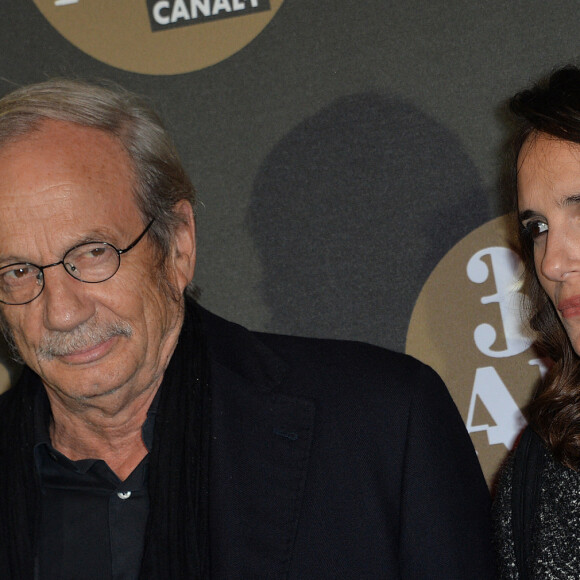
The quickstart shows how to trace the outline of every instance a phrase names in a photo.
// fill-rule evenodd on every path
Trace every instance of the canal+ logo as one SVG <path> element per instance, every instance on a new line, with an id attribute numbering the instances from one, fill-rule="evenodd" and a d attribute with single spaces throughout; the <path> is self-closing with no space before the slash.
<path id="1" fill-rule="evenodd" d="M 74 45 L 93 57 L 114 67 L 143 74 L 170 75 L 195 71 L 218 63 L 236 53 L 258 36 L 276 14 L 284 0 L 142 0 L 131 2 L 115 0 L 33 0 L 39 10 L 55 29 Z"/>
<path id="2" fill-rule="evenodd" d="M 414 307 L 407 336 L 406 351 L 432 366 L 445 381 L 471 436 L 487 481 L 491 483 L 498 468 L 524 426 L 525 420 L 521 410 L 529 400 L 532 392 L 546 372 L 549 362 L 539 357 L 534 348 L 533 338 L 525 322 L 523 312 L 528 300 L 521 288 L 523 265 L 510 245 L 509 218 L 502 217 L 489 222 L 472 232 L 451 249 L 435 268 L 425 284 Z"/>
<path id="3" fill-rule="evenodd" d="M 258 12 L 267 11 L 271 9 L 269 0 L 147 0 L 151 29 L 157 31 L 239 16 Z"/>

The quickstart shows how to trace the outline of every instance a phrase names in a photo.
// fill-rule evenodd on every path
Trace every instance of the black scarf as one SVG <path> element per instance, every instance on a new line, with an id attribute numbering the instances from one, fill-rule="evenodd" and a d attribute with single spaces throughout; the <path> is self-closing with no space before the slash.
<path id="1" fill-rule="evenodd" d="M 201 580 L 209 578 L 208 496 L 209 436 L 210 431 L 209 362 L 198 311 L 194 303 L 187 301 L 185 318 L 178 344 L 163 378 L 155 423 L 153 445 L 150 455 L 148 488 L 150 504 L 140 578 L 150 580 L 181 579 Z M 35 576 L 36 537 L 40 512 L 40 483 L 34 464 L 34 400 L 40 384 L 38 377 L 26 367 L 18 383 L 0 398 L 0 577 L 4 580 L 32 580 Z"/>

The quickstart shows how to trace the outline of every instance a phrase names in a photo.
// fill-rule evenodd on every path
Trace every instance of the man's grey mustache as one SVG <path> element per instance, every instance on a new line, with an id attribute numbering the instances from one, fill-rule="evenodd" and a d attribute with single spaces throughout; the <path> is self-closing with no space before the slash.
<path id="1" fill-rule="evenodd" d="M 86 350 L 106 341 L 115 336 L 121 336 L 130 337 L 133 332 L 132 327 L 126 322 L 118 321 L 111 323 L 103 324 L 93 320 L 81 324 L 71 331 L 52 331 L 43 337 L 37 350 L 38 359 L 51 360 L 56 357 L 69 355 L 79 351 Z"/>

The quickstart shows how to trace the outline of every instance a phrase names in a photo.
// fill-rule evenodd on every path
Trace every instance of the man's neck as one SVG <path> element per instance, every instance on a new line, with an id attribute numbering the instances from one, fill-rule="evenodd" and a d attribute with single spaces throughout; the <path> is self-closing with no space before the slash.
<path id="1" fill-rule="evenodd" d="M 100 405 L 78 407 L 73 410 L 47 388 L 47 392 L 52 411 L 52 421 L 50 427 L 50 436 L 53 447 L 73 461 L 92 458 L 104 460 L 115 474 L 122 480 L 126 479 L 135 468 L 148 453 L 142 434 L 142 428 L 147 416 L 147 412 L 159 387 L 158 383 L 139 395 L 128 404 L 120 404 L 114 396 L 111 401 L 100 401 Z"/>

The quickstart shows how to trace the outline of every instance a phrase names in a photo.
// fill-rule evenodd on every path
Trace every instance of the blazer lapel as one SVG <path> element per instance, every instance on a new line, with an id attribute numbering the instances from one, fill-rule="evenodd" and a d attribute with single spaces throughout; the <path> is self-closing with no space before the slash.
<path id="1" fill-rule="evenodd" d="M 212 578 L 229 580 L 267 578 L 271 580 L 287 578 L 301 506 L 311 445 L 315 410 L 313 401 L 283 395 L 271 387 L 281 379 L 280 365 L 274 373 L 252 372 L 252 377 L 245 376 L 214 360 L 212 364 L 212 440 L 210 454 L 210 537 L 212 568 Z"/>

